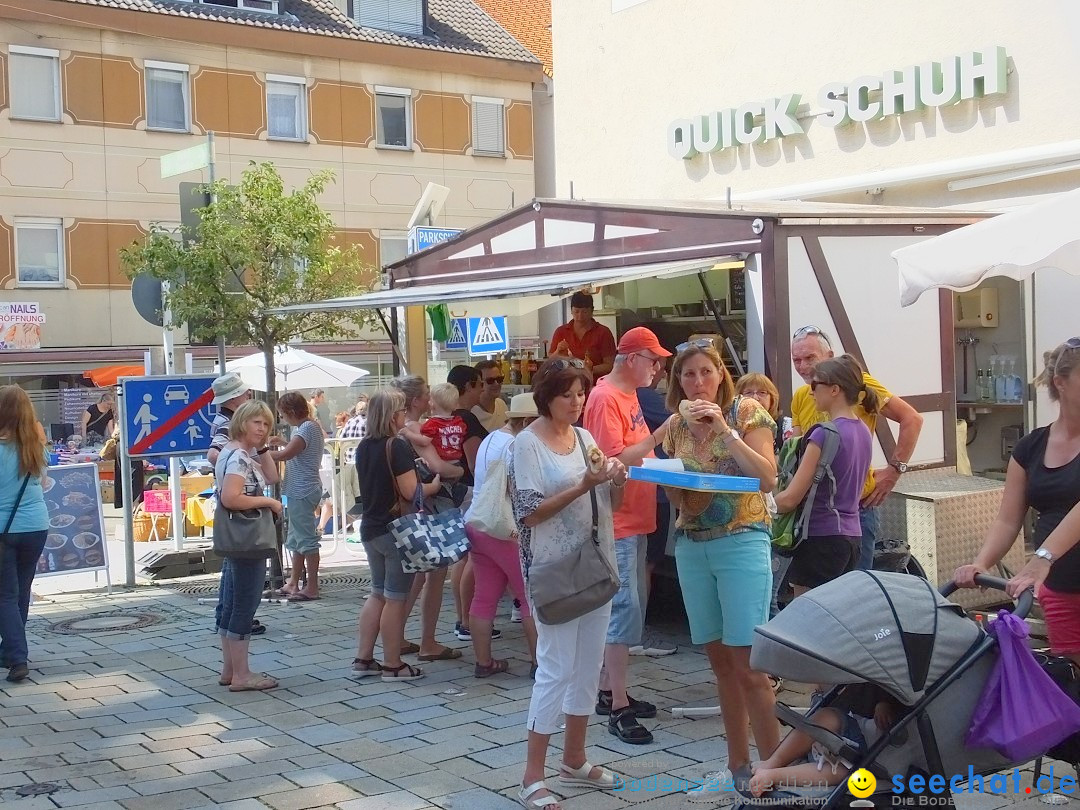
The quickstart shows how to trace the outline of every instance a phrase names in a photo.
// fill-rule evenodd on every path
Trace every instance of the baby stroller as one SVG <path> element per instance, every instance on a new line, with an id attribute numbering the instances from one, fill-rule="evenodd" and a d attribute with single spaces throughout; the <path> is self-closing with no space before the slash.
<path id="1" fill-rule="evenodd" d="M 810 736 L 836 757 L 873 772 L 878 781 L 875 793 L 855 806 L 844 782 L 834 787 L 825 798 L 793 791 L 773 791 L 756 802 L 736 783 L 745 804 L 798 807 L 896 806 L 892 776 L 930 776 L 987 775 L 1024 763 L 1011 762 L 991 749 L 967 749 L 964 740 L 972 713 L 995 660 L 996 641 L 958 606 L 949 602 L 924 579 L 906 574 L 875 571 L 854 571 L 807 593 L 768 623 L 757 628 L 751 654 L 751 667 L 778 677 L 835 686 L 811 706 L 806 716 L 778 702 L 776 709 L 781 722 Z M 826 706 L 871 717 L 873 697 L 867 707 L 868 692 L 880 690 L 899 706 L 895 723 L 868 747 L 810 723 L 814 713 Z M 1022 594 L 1014 614 L 1024 619 L 1032 605 L 1031 591 Z M 1005 580 L 979 576 L 980 586 L 1004 590 Z M 952 803 L 948 791 L 937 798 L 939 803 Z M 943 589 L 946 596 L 955 589 L 951 583 Z"/>

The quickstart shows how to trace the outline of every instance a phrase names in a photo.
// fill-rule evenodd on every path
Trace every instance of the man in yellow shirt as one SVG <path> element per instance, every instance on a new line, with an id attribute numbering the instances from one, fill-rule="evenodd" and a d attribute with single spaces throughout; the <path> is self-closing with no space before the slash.
<path id="1" fill-rule="evenodd" d="M 878 470 L 870 469 L 863 489 L 860 510 L 860 522 L 863 530 L 859 568 L 870 569 L 873 564 L 874 546 L 879 530 L 880 521 L 877 508 L 894 488 L 901 474 L 906 472 L 923 424 L 923 418 L 915 409 L 899 397 L 894 395 L 872 376 L 864 372 L 864 383 L 878 394 L 881 415 L 899 424 L 895 451 L 887 466 Z M 791 404 L 792 421 L 795 435 L 800 435 L 814 425 L 828 420 L 828 415 L 817 411 L 809 384 L 817 364 L 834 356 L 831 342 L 826 334 L 816 326 L 806 326 L 794 331 L 791 346 L 791 356 L 795 369 L 807 384 L 801 387 L 794 393 Z M 868 413 L 859 405 L 855 405 L 855 412 L 874 436 L 878 414 Z"/>

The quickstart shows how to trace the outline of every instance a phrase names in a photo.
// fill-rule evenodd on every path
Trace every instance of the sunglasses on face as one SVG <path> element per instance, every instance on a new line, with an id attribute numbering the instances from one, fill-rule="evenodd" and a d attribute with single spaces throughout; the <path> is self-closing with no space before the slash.
<path id="1" fill-rule="evenodd" d="M 831 349 L 831 342 L 827 334 L 817 326 L 812 325 L 808 325 L 799 328 L 793 333 L 792 340 L 798 340 L 810 335 L 816 335 L 821 337 Z"/>
<path id="2" fill-rule="evenodd" d="M 498 376 L 496 377 L 488 378 L 484 379 L 484 383 L 491 385 L 499 385 L 503 384 L 504 380 L 504 376 Z"/>
<path id="3" fill-rule="evenodd" d="M 656 357 L 651 357 L 647 355 L 640 353 L 635 352 L 630 356 L 637 356 L 642 358 L 648 361 L 652 367 L 656 367 L 663 363 L 663 359 Z"/>
<path id="4" fill-rule="evenodd" d="M 695 340 L 684 342 L 680 344 L 676 347 L 676 352 L 681 353 L 693 347 L 700 348 L 715 348 L 715 345 L 712 339 L 704 338 L 700 338 Z"/>
<path id="5" fill-rule="evenodd" d="M 836 384 L 823 381 L 815 380 L 809 383 L 810 391 L 816 391 L 817 386 L 831 386 Z"/>

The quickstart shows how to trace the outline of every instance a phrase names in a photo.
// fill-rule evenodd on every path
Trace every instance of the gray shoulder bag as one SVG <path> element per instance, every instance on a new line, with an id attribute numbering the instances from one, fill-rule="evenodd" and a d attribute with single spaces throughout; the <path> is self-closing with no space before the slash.
<path id="1" fill-rule="evenodd" d="M 572 621 L 606 604 L 619 591 L 620 583 L 618 573 L 600 546 L 598 525 L 599 517 L 595 490 L 589 490 L 592 507 L 592 521 L 590 537 L 577 550 L 566 557 L 552 562 L 532 565 L 529 571 L 528 584 L 530 599 L 537 619 L 543 624 L 554 625 Z M 575 429 L 587 471 L 588 461 L 584 438 L 580 430 Z"/>
<path id="2" fill-rule="evenodd" d="M 241 510 L 232 510 L 222 506 L 220 482 L 216 492 L 217 499 L 213 529 L 213 552 L 220 557 L 236 559 L 265 559 L 274 555 L 277 548 L 277 539 L 272 510 L 268 508 Z M 227 467 L 227 461 L 223 468 Z"/>

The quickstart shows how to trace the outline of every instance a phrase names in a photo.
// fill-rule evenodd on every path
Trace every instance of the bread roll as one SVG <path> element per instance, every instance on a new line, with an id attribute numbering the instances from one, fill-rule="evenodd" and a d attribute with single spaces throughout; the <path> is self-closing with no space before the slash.
<path id="1" fill-rule="evenodd" d="M 690 413 L 690 408 L 694 405 L 705 402 L 701 400 L 683 400 L 679 406 L 680 415 L 689 422 L 699 422 L 701 419 L 693 417 Z"/>
<path id="2" fill-rule="evenodd" d="M 591 445 L 587 452 L 589 468 L 591 472 L 595 474 L 601 472 L 606 464 L 607 460 L 604 454 L 596 445 Z"/>

